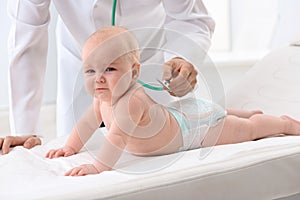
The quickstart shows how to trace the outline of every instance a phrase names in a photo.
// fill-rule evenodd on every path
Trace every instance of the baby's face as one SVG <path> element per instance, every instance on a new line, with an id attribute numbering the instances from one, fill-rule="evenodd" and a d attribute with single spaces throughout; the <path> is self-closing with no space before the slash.
<path id="1" fill-rule="evenodd" d="M 138 58 L 133 60 L 131 51 L 137 48 L 137 46 L 131 35 L 126 32 L 122 33 L 125 30 L 115 27 L 111 27 L 104 31 L 101 30 L 92 35 L 85 44 L 82 51 L 82 58 L 84 65 L 83 71 L 85 79 L 85 86 L 90 95 L 92 95 L 97 98 L 101 98 L 101 100 L 106 100 L 115 101 L 124 94 L 135 81 L 137 77 L 139 69 Z M 111 32 L 108 30 L 113 30 L 116 28 L 115 32 Z"/>
<path id="2" fill-rule="evenodd" d="M 133 83 L 132 70 L 134 64 L 127 59 L 122 56 L 106 66 L 92 66 L 86 65 L 83 70 L 85 79 L 85 86 L 90 95 L 92 95 L 96 98 L 100 99 L 103 101 L 112 101 L 113 98 L 117 99 L 124 94 Z"/>

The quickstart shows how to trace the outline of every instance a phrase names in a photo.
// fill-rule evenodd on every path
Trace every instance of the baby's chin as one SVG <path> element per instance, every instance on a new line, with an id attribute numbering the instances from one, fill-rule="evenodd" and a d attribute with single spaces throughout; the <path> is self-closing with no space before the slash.
<path id="1" fill-rule="evenodd" d="M 108 94 L 108 92 L 104 92 L 102 93 L 98 93 L 94 94 L 94 98 L 102 101 L 111 101 L 111 96 L 112 95 Z"/>

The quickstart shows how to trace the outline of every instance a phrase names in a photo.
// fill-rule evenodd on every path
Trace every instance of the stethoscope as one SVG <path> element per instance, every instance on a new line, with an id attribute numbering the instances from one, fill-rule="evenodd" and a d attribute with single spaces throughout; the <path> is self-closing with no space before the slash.
<path id="1" fill-rule="evenodd" d="M 162 90 L 167 89 L 167 91 L 170 91 L 170 86 L 169 88 L 170 81 L 168 80 L 164 80 L 162 81 L 158 79 L 156 80 L 164 87 L 158 87 L 150 85 L 138 79 L 137 82 L 143 86 L 144 87 L 152 90 L 159 91 L 164 91 Z M 112 10 L 111 23 L 112 26 L 115 26 L 115 16 L 116 12 L 117 0 L 113 0 Z"/>

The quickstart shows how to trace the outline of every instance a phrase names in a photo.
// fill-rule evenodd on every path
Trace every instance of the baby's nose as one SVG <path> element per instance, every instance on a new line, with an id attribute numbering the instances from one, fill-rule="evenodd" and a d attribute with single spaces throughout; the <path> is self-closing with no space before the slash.
<path id="1" fill-rule="evenodd" d="M 96 79 L 97 82 L 101 83 L 105 83 L 105 79 L 103 75 L 103 73 L 102 73 L 98 75 Z"/>

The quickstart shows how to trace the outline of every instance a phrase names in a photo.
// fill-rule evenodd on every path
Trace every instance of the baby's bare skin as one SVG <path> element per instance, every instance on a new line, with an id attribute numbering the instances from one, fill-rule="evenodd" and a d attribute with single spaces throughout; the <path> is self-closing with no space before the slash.
<path id="1" fill-rule="evenodd" d="M 143 88 L 136 83 L 139 73 L 140 66 L 139 61 L 139 54 L 134 50 L 128 48 L 128 53 L 121 56 L 109 62 L 109 57 L 121 49 L 134 47 L 135 41 L 130 35 L 126 34 L 124 38 L 118 39 L 111 45 L 106 45 L 106 49 L 97 49 L 105 41 L 113 36 L 128 31 L 120 27 L 108 27 L 97 32 L 88 39 L 83 49 L 82 57 L 85 62 L 84 70 L 85 78 L 85 85 L 87 90 L 94 98 L 94 103 L 78 121 L 71 134 L 66 144 L 63 148 L 52 150 L 47 153 L 46 157 L 50 158 L 54 158 L 62 156 L 70 156 L 78 153 L 83 146 L 103 121 L 105 123 L 108 133 L 97 157 L 93 163 L 79 166 L 68 171 L 65 175 L 72 176 L 79 176 L 100 173 L 107 170 L 111 170 L 122 154 L 124 150 L 136 155 L 146 156 L 153 155 L 162 155 L 177 152 L 184 143 L 178 123 L 174 117 L 162 106 L 153 101 L 145 92 Z M 263 114 L 260 110 L 249 111 L 229 109 L 227 116 L 214 126 L 209 128 L 203 140 L 199 142 L 199 147 L 212 146 L 216 145 L 238 143 L 280 134 L 293 135 L 300 135 L 300 122 L 286 116 L 278 117 Z M 102 63 L 108 61 L 107 65 Z"/>
<path id="2" fill-rule="evenodd" d="M 162 106 L 153 101 L 145 92 L 143 88 L 136 82 L 139 72 L 139 60 L 133 61 L 130 56 L 121 56 L 104 68 L 101 66 L 91 66 L 87 65 L 84 70 L 87 74 L 85 80 L 85 85 L 88 92 L 94 96 L 94 104 L 78 122 L 74 128 L 65 146 L 61 149 L 51 150 L 45 157 L 52 158 L 63 156 L 69 156 L 78 152 L 96 129 L 98 128 L 100 123 L 104 122 L 108 131 L 107 139 L 101 147 L 99 155 L 93 164 L 83 165 L 68 171 L 65 175 L 82 175 L 98 173 L 112 168 L 119 158 L 124 150 L 137 155 L 147 156 L 152 155 L 162 155 L 177 152 L 182 145 L 182 139 L 179 126 L 173 116 Z M 83 60 L 87 60 L 95 48 L 106 38 L 118 33 L 125 31 L 125 29 L 120 29 L 111 34 L 109 30 L 103 32 L 90 38 L 84 46 L 82 56 Z M 113 50 L 118 52 L 118 49 Z"/>
<path id="3" fill-rule="evenodd" d="M 111 124 L 115 123 L 120 124 L 117 117 L 113 115 L 130 116 L 138 115 L 142 117 L 135 121 L 132 117 L 127 117 L 130 122 L 123 124 L 127 127 L 120 127 L 125 131 L 120 131 L 126 142 L 126 150 L 136 155 L 141 155 L 145 156 L 150 155 L 159 155 L 173 153 L 177 151 L 182 145 L 182 136 L 177 122 L 173 116 L 162 106 L 153 101 L 145 92 L 141 86 L 135 85 L 137 86 L 131 88 L 122 98 L 120 98 L 116 105 L 112 107 L 109 103 L 98 100 L 94 102 L 101 112 L 101 115 L 98 111 L 97 116 L 98 119 L 102 118 L 109 132 L 111 128 Z M 155 115 L 152 119 L 149 112 L 151 109 L 156 111 Z M 126 131 L 130 129 L 132 125 L 134 129 L 132 132 Z M 130 105 L 125 105 L 128 101 Z"/>

